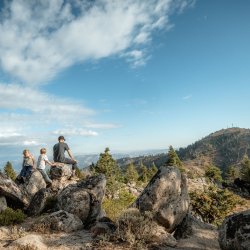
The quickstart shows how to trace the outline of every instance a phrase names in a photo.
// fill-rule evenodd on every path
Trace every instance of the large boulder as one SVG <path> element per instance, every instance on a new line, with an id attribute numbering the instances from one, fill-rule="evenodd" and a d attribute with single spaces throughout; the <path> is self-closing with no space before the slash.
<path id="1" fill-rule="evenodd" d="M 54 205 L 55 207 L 56 205 L 57 199 L 55 193 L 50 189 L 43 188 L 39 190 L 33 197 L 28 208 L 27 209 L 27 214 L 31 216 L 38 215 L 42 213 L 45 209 L 52 209 Z"/>
<path id="2" fill-rule="evenodd" d="M 178 168 L 170 166 L 162 166 L 151 180 L 132 206 L 136 207 L 142 212 L 150 211 L 155 219 L 158 223 L 166 228 L 167 232 L 173 232 L 178 224 L 180 224 L 186 215 L 188 211 L 189 207 L 189 199 L 187 187 L 187 183 L 185 175 L 181 174 Z"/>
<path id="3" fill-rule="evenodd" d="M 27 196 L 18 185 L 9 178 L 2 173 L 0 171 L 0 196 L 4 196 L 6 199 L 8 206 L 15 208 L 22 208 L 29 205 L 29 199 Z"/>
<path id="4" fill-rule="evenodd" d="M 238 250 L 249 250 L 250 248 L 250 210 L 246 210 L 246 211 L 231 215 L 225 218 L 225 219 L 222 224 L 219 228 L 219 240 L 221 249 L 225 250 L 229 250 L 233 249 Z"/>
<path id="5" fill-rule="evenodd" d="M 192 215 L 188 213 L 180 225 L 178 225 L 176 230 L 175 231 L 174 236 L 177 240 L 177 244 L 176 249 L 206 249 L 215 250 L 220 249 L 218 238 L 218 232 L 217 227 L 214 226 L 203 222 L 199 220 Z"/>
<path id="6" fill-rule="evenodd" d="M 62 210 L 60 210 L 53 213 L 46 215 L 38 220 L 33 226 L 34 228 L 37 227 L 44 227 L 48 229 L 49 230 L 58 231 L 62 231 L 68 233 L 74 231 L 79 230 L 83 228 L 83 224 L 81 220 L 75 215 L 74 215 Z"/>
<path id="7" fill-rule="evenodd" d="M 62 180 L 60 181 L 67 180 L 71 177 L 72 173 L 72 166 L 67 164 L 61 163 L 56 163 L 56 166 L 50 168 L 50 176 L 52 180 L 57 179 Z"/>
<path id="8" fill-rule="evenodd" d="M 7 204 L 6 199 L 4 196 L 0 196 L 0 213 L 6 209 L 7 208 Z"/>
<path id="9" fill-rule="evenodd" d="M 46 188 L 46 183 L 42 175 L 38 170 L 34 170 L 29 176 L 24 183 L 19 186 L 23 193 L 25 193 L 29 201 L 31 201 L 34 195 L 40 190 L 44 188 Z"/>
<path id="10" fill-rule="evenodd" d="M 96 176 L 92 176 L 76 184 L 69 185 L 60 192 L 58 196 L 58 202 L 59 208 L 73 214 L 78 216 L 82 221 L 85 225 L 85 226 L 95 221 L 97 217 L 101 211 L 101 204 L 105 193 L 106 181 L 105 176 L 102 174 Z"/>

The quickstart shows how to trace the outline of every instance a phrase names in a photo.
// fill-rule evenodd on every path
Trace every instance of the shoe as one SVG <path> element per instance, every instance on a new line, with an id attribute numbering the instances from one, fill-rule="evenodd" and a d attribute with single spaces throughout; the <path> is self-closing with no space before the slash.
<path id="1" fill-rule="evenodd" d="M 52 187 L 52 183 L 47 183 L 46 188 L 48 188 Z"/>

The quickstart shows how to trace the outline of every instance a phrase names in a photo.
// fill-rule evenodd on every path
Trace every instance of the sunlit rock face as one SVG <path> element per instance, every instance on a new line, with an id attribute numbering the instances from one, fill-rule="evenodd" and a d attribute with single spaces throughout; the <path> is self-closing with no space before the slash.
<path id="1" fill-rule="evenodd" d="M 142 212 L 148 211 L 152 212 L 155 219 L 158 223 L 166 228 L 168 232 L 173 232 L 177 225 L 181 223 L 188 211 L 189 207 L 189 199 L 187 187 L 187 183 L 185 175 L 180 172 L 178 168 L 170 166 L 162 166 L 151 180 L 147 186 L 141 194 L 137 199 L 133 205 L 138 208 Z"/>

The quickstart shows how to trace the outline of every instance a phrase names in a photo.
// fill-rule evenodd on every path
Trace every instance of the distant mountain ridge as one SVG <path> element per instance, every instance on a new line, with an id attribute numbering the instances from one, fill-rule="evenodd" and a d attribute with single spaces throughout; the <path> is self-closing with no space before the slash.
<path id="1" fill-rule="evenodd" d="M 229 128 L 227 129 L 223 129 L 215 132 L 192 144 L 185 148 L 180 148 L 177 152 L 180 158 L 184 161 L 188 160 L 201 159 L 206 159 L 208 163 L 212 163 L 217 166 L 224 170 L 231 165 L 238 165 L 242 159 L 245 153 L 250 157 L 250 129 L 240 128 Z"/>
<path id="2" fill-rule="evenodd" d="M 199 167 L 203 167 L 209 164 L 213 164 L 225 171 L 228 166 L 233 165 L 238 165 L 246 153 L 250 159 L 250 129 L 240 128 L 233 127 L 233 128 L 224 129 L 214 132 L 190 145 L 184 148 L 181 148 L 176 151 L 181 160 L 184 162 L 184 165 L 190 166 L 194 165 Z M 118 160 L 118 163 L 122 166 L 124 166 L 133 161 L 137 166 L 141 161 L 145 165 L 149 167 L 154 163 L 158 167 L 165 163 L 167 159 L 167 153 L 161 153 L 161 154 L 150 156 L 141 156 L 133 158 L 123 158 Z"/>

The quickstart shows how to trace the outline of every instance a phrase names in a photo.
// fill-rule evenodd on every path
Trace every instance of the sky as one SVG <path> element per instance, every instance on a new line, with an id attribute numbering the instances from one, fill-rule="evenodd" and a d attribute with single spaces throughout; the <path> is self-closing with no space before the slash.
<path id="1" fill-rule="evenodd" d="M 50 156 L 59 135 L 64 135 L 73 153 L 77 155 L 102 152 L 108 146 L 112 152 L 121 152 L 151 149 L 167 149 L 171 144 L 176 148 L 186 146 L 217 130 L 234 126 L 249 128 L 250 118 L 250 1 L 246 0 L 100 0 L 11 0 L 13 1 L 0 1 L 0 161 L 21 158 L 23 149 L 28 148 L 37 158 L 40 147 L 46 147 Z"/>

